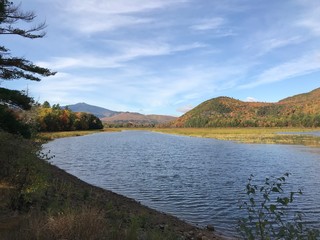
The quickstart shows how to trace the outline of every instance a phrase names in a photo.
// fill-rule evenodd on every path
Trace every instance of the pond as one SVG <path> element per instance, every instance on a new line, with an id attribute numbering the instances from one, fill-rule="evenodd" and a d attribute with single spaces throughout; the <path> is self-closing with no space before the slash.
<path id="1" fill-rule="evenodd" d="M 172 135 L 142 131 L 124 131 L 115 133 L 101 133 L 79 137 L 74 137 L 58 139 L 48 143 L 44 147 L 44 151 L 49 151 L 56 156 L 51 161 L 55 165 L 91 184 L 107 189 L 134 199 L 154 209 L 174 215 L 190 223 L 201 226 L 212 224 L 218 232 L 228 236 L 235 236 L 237 220 L 244 215 L 239 209 L 239 202 L 244 196 L 244 191 L 248 178 L 252 173 L 256 179 L 262 180 L 269 176 L 279 177 L 286 172 L 292 173 L 288 179 L 289 187 L 294 190 L 302 189 L 303 195 L 296 200 L 291 210 L 304 211 L 306 215 L 304 219 L 310 224 L 320 228 L 320 149 L 301 146 L 285 145 L 241 144 L 228 141 Z"/>

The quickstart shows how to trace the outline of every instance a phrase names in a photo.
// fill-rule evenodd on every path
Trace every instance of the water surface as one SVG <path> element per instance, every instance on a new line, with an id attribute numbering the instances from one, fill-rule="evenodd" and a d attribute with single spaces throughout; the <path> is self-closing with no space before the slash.
<path id="1" fill-rule="evenodd" d="M 289 188 L 296 190 L 302 187 L 304 195 L 295 201 L 294 210 L 303 210 L 306 214 L 305 221 L 320 228 L 320 192 L 319 188 L 320 178 L 320 149 L 301 146 L 281 145 L 243 144 L 219 140 L 172 135 L 142 131 L 126 131 L 116 133 L 102 133 L 78 137 L 58 139 L 45 145 L 45 149 L 50 149 L 55 156 L 52 162 L 61 168 L 87 182 L 135 199 L 148 206 L 158 210 L 172 214 L 193 224 L 204 226 L 208 224 L 213 224 L 218 231 L 230 236 L 236 235 L 235 228 L 237 219 L 243 214 L 239 209 L 239 199 L 243 198 L 245 185 L 250 174 L 254 174 L 258 180 L 270 176 L 280 176 L 287 171 L 293 174 L 289 177 Z"/>

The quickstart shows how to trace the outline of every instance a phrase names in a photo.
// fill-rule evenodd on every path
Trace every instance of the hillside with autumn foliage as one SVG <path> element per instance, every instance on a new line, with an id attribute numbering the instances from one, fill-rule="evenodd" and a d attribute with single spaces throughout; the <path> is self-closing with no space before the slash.
<path id="1" fill-rule="evenodd" d="M 308 93 L 305 93 L 286 98 L 276 103 L 250 102 L 245 102 L 227 97 L 219 97 L 208 100 L 202 103 L 170 124 L 171 127 L 320 127 L 320 87 Z"/>
<path id="2" fill-rule="evenodd" d="M 36 120 L 37 130 L 42 132 L 63 131 L 85 130 L 98 129 L 102 129 L 103 126 L 99 118 L 91 114 L 83 112 L 74 112 L 67 108 L 61 108 L 57 103 L 51 107 L 49 103 L 47 102 L 37 108 L 37 115 Z"/>

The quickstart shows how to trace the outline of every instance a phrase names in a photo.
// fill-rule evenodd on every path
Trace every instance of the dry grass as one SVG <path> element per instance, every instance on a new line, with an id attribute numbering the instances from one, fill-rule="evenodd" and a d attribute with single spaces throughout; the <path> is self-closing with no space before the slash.
<path id="1" fill-rule="evenodd" d="M 121 131 L 118 129 L 113 129 L 115 128 L 109 129 L 111 128 L 106 128 L 102 130 L 93 130 L 75 131 L 70 131 L 52 132 L 45 132 L 39 133 L 38 138 L 39 138 L 43 140 L 51 140 L 59 138 L 71 137 L 88 135 L 91 134 L 105 132 L 112 132 Z"/>
<path id="2" fill-rule="evenodd" d="M 84 208 L 77 210 L 70 210 L 66 212 L 58 214 L 52 216 L 48 215 L 43 216 L 43 215 L 30 214 L 25 219 L 19 230 L 6 236 L 5 239 L 19 239 L 23 240 L 32 239 L 46 239 L 51 240 L 66 239 L 70 240 L 83 239 L 93 240 L 100 239 L 107 239 L 108 231 L 106 220 L 103 212 L 95 208 L 82 207 Z"/>
<path id="3" fill-rule="evenodd" d="M 170 134 L 186 135 L 189 136 L 198 137 L 213 138 L 221 140 L 238 141 L 236 142 L 253 143 L 276 144 L 295 144 L 311 146 L 320 146 L 320 137 L 308 135 L 281 134 L 277 133 L 284 132 L 303 132 L 314 131 L 318 129 L 296 128 L 161 128 L 152 130 L 155 131 Z"/>

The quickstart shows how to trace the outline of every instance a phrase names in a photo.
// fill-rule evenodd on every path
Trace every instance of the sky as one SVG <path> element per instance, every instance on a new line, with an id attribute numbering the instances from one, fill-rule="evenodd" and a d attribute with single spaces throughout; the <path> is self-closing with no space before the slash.
<path id="1" fill-rule="evenodd" d="M 276 102 L 286 97 L 310 91 L 320 86 L 320 5 L 318 0 L 142 0 L 13 0 L 17 4 L 21 3 L 21 9 L 34 11 L 37 16 L 34 22 L 20 26 L 27 27 L 45 21 L 47 25 L 45 38 L 29 40 L 18 36 L 1 36 L 3 45 L 10 49 L 13 56 L 24 57 L 37 65 L 57 71 L 57 75 L 44 78 L 39 82 L 20 80 L 0 82 L 2 86 L 13 89 L 26 90 L 38 102 L 48 101 L 52 104 L 68 105 L 83 102 L 116 111 L 139 112 L 145 114 L 161 114 L 179 116 L 206 100 L 221 96 L 226 96 L 245 101 Z"/>

